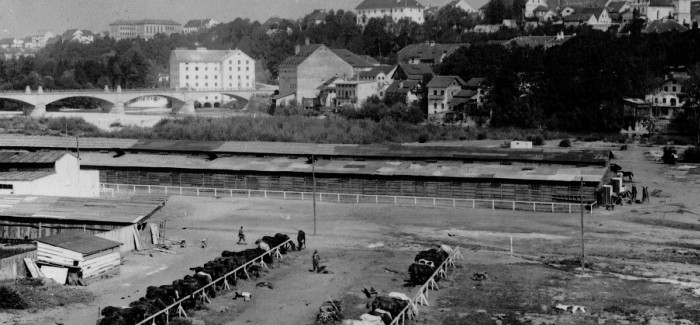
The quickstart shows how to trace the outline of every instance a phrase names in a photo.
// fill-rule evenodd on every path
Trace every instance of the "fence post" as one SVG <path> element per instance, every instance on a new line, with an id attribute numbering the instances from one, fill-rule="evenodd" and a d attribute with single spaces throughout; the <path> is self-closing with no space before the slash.
<path id="1" fill-rule="evenodd" d="M 573 205 L 569 204 L 569 214 L 572 213 L 572 206 Z"/>
<path id="2" fill-rule="evenodd" d="M 472 209 L 475 209 L 475 199 L 472 199 Z"/>
<path id="3" fill-rule="evenodd" d="M 152 186 L 148 185 L 148 193 L 151 194 L 151 187 Z"/>
<path id="4" fill-rule="evenodd" d="M 456 207 L 456 201 L 457 200 L 453 199 L 453 208 Z"/>
<path id="5" fill-rule="evenodd" d="M 267 198 L 267 191 L 266 190 L 262 191 L 264 192 L 264 198 Z"/>
<path id="6" fill-rule="evenodd" d="M 217 197 L 217 189 L 216 188 L 214 189 L 215 197 Z"/>
<path id="7" fill-rule="evenodd" d="M 513 201 L 512 204 L 512 210 L 515 211 L 515 201 Z"/>
<path id="8" fill-rule="evenodd" d="M 286 200 L 286 191 L 284 191 L 283 194 L 283 199 Z"/>
<path id="9" fill-rule="evenodd" d="M 199 188 L 198 187 L 196 188 L 197 196 L 201 195 L 199 193 Z"/>
<path id="10" fill-rule="evenodd" d="M 340 194 L 337 194 L 337 202 L 340 203 Z"/>
<path id="11" fill-rule="evenodd" d="M 436 198 L 433 198 L 433 206 L 436 206 Z"/>
<path id="12" fill-rule="evenodd" d="M 165 195 L 167 195 L 167 191 L 168 187 L 166 185 L 164 189 L 165 191 Z"/>
<path id="13" fill-rule="evenodd" d="M 119 192 L 119 184 L 116 184 L 116 191 Z"/>
<path id="14" fill-rule="evenodd" d="M 249 188 L 248 192 L 248 196 L 250 199 L 251 195 L 251 191 Z"/>
<path id="15" fill-rule="evenodd" d="M 182 187 L 179 188 L 180 195 L 182 195 Z"/>
<path id="16" fill-rule="evenodd" d="M 536 212 L 536 202 L 533 202 L 533 212 Z"/>
<path id="17" fill-rule="evenodd" d="M 375 195 L 375 204 L 378 204 L 378 197 L 379 196 Z"/>
<path id="18" fill-rule="evenodd" d="M 135 188 L 136 185 L 134 185 L 133 188 L 133 192 L 135 195 L 136 192 L 136 188 L 135 190 L 136 186 Z"/>
<path id="19" fill-rule="evenodd" d="M 414 205 L 417 205 L 417 197 L 414 197 Z"/>
<path id="20" fill-rule="evenodd" d="M 495 210 L 495 200 L 492 200 L 492 210 Z"/>
<path id="21" fill-rule="evenodd" d="M 304 192 L 301 192 L 301 200 L 304 200 Z"/>
<path id="22" fill-rule="evenodd" d="M 357 194 L 356 197 L 356 201 L 359 205 L 359 194 Z"/>
<path id="23" fill-rule="evenodd" d="M 554 212 L 554 203 L 551 204 L 551 210 L 553 214 Z"/>
<path id="24" fill-rule="evenodd" d="M 394 205 L 398 204 L 397 203 L 397 196 L 394 196 Z"/>
<path id="25" fill-rule="evenodd" d="M 232 197 L 232 189 L 230 189 L 230 197 Z"/>

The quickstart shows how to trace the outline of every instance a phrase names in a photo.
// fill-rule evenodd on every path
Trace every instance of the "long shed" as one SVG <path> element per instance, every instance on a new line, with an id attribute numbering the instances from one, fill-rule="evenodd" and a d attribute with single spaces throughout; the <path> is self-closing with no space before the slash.
<path id="1" fill-rule="evenodd" d="M 102 275 L 118 273 L 121 262 L 121 258 L 119 250 L 121 243 L 91 235 L 78 232 L 71 232 L 37 239 L 37 260 L 38 264 L 43 265 L 64 267 L 77 272 L 79 277 L 88 282 Z"/>

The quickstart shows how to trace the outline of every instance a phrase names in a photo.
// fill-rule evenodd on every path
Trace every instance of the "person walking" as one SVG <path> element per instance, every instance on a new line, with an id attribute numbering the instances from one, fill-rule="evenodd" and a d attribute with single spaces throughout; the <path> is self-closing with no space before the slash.
<path id="1" fill-rule="evenodd" d="M 312 256 L 312 261 L 313 265 L 312 272 L 317 272 L 320 270 L 319 265 L 320 261 L 320 257 L 316 249 L 314 252 Z"/>
<path id="2" fill-rule="evenodd" d="M 299 230 L 297 238 L 298 246 L 298 250 L 301 250 L 305 245 L 305 233 L 303 230 Z"/>
<path id="3" fill-rule="evenodd" d="M 238 239 L 238 244 L 241 244 L 241 241 L 244 244 L 246 244 L 245 240 L 245 236 L 243 230 L 243 226 L 241 226 L 241 227 L 238 234 L 239 240 Z"/>

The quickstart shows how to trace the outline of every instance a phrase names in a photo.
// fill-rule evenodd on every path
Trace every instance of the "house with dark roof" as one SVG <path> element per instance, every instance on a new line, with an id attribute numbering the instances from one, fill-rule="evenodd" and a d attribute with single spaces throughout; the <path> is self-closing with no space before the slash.
<path id="1" fill-rule="evenodd" d="M 219 24 L 219 22 L 209 18 L 204 19 L 198 19 L 190 20 L 183 26 L 182 31 L 183 34 L 187 34 L 196 32 L 202 29 L 206 29 L 211 28 Z"/>
<path id="2" fill-rule="evenodd" d="M 4 38 L 0 39 L 0 48 L 5 49 L 9 49 L 12 45 L 14 42 L 14 38 Z"/>
<path id="3" fill-rule="evenodd" d="M 305 28 L 307 28 L 325 23 L 328 14 L 325 9 L 316 9 L 311 13 L 307 15 L 302 19 L 302 23 Z"/>
<path id="4" fill-rule="evenodd" d="M 420 64 L 406 64 L 400 63 L 396 68 L 393 73 L 391 77 L 392 80 L 413 80 L 422 81 L 424 76 L 428 75 L 432 77 L 435 74 L 430 65 Z"/>
<path id="5" fill-rule="evenodd" d="M 661 34 L 668 32 L 683 32 L 688 31 L 688 28 L 684 26 L 675 20 L 668 18 L 657 20 L 649 22 L 646 27 L 641 31 L 648 34 L 653 33 Z"/>
<path id="6" fill-rule="evenodd" d="M 375 64 L 370 63 L 361 57 L 357 55 L 346 49 L 332 49 L 333 52 L 353 67 L 355 73 L 359 73 L 361 71 L 366 71 L 372 68 Z"/>
<path id="7" fill-rule="evenodd" d="M 366 25 L 370 19 L 377 18 L 390 17 L 393 21 L 397 22 L 402 19 L 408 19 L 419 24 L 423 24 L 424 20 L 424 6 L 416 0 L 363 0 L 355 9 L 355 13 L 357 17 L 357 23 L 362 26 Z"/>
<path id="8" fill-rule="evenodd" d="M 292 101 L 296 101 L 297 105 L 301 103 L 302 98 L 313 98 L 318 97 L 319 93 L 318 87 L 328 80 L 334 77 L 339 77 L 347 80 L 355 75 L 355 66 L 365 65 L 369 68 L 371 66 L 365 61 L 358 57 L 359 61 L 354 61 L 355 57 L 342 57 L 335 53 L 347 54 L 345 51 L 333 50 L 321 44 L 309 44 L 295 47 L 295 54 L 284 60 L 279 66 L 279 84 L 280 98 L 286 98 L 285 102 L 276 102 L 277 105 L 285 105 Z M 349 61 L 356 65 L 349 63 Z"/>
<path id="9" fill-rule="evenodd" d="M 674 9 L 674 5 L 671 0 L 640 0 L 629 3 L 632 10 L 637 9 L 641 16 L 645 16 L 648 21 L 652 21 L 670 17 L 673 17 Z"/>
<path id="10" fill-rule="evenodd" d="M 397 101 L 402 102 L 409 106 L 415 102 L 419 101 L 423 91 L 424 87 L 420 80 L 394 80 L 387 88 L 385 92 L 385 96 L 390 96 Z"/>
<path id="11" fill-rule="evenodd" d="M 572 14 L 563 17 L 564 24 L 567 26 L 589 25 L 596 29 L 606 29 L 613 23 L 608 13 L 606 8 L 599 7 L 593 8 L 583 8 L 577 7 Z"/>
<path id="12" fill-rule="evenodd" d="M 447 112 L 451 110 L 450 104 L 455 94 L 459 92 L 467 83 L 458 76 L 434 76 L 426 86 L 428 89 L 428 114 L 429 118 L 434 119 L 440 118 Z"/>
<path id="13" fill-rule="evenodd" d="M 78 158 L 69 153 L 63 152 L 32 152 L 10 151 L 0 151 L 0 194 L 65 196 L 78 197 L 99 197 L 99 172 L 91 170 L 81 170 Z"/>
<path id="14" fill-rule="evenodd" d="M 469 44 L 461 43 L 463 44 L 441 44 L 433 42 L 426 42 L 424 43 L 408 45 L 400 50 L 397 54 L 399 63 L 416 64 L 425 64 L 433 66 L 442 62 L 445 58 L 453 53 L 462 46 L 469 46 Z"/>

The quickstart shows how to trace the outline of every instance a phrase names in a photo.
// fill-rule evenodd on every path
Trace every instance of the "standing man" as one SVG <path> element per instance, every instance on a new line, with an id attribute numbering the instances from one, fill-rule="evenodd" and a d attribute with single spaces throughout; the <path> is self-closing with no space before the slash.
<path id="1" fill-rule="evenodd" d="M 321 269 L 319 269 L 320 257 L 316 250 L 314 250 L 314 252 L 312 256 L 312 260 L 313 266 L 312 272 L 316 272 Z"/>
<path id="2" fill-rule="evenodd" d="M 638 194 L 637 190 L 636 185 L 633 185 L 632 188 L 632 192 L 631 190 L 632 195 L 632 199 L 633 203 L 636 202 L 637 192 Z"/>
<path id="3" fill-rule="evenodd" d="M 299 230 L 297 238 L 298 246 L 298 250 L 301 250 L 305 245 L 305 233 L 303 230 Z"/>
<path id="4" fill-rule="evenodd" d="M 242 241 L 244 245 L 245 244 L 246 244 L 245 240 L 245 236 L 243 230 L 243 226 L 241 226 L 241 227 L 238 234 L 239 239 L 238 244 L 241 244 Z"/>

